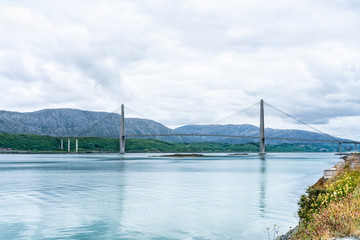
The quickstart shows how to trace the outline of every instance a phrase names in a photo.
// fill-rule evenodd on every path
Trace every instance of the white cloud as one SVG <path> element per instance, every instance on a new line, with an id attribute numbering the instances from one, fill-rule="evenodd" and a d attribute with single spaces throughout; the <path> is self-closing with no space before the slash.
<path id="1" fill-rule="evenodd" d="M 261 98 L 307 122 L 316 124 L 325 131 L 332 131 L 339 136 L 353 132 L 339 127 L 339 121 L 347 121 L 347 129 L 359 129 L 356 122 L 351 120 L 360 116 L 360 96 L 357 92 L 360 86 L 360 54 L 359 48 L 360 34 L 358 30 L 360 2 L 354 1 L 323 0 L 319 1 L 256 1 L 184 0 L 171 1 L 155 0 L 118 1 L 112 0 L 68 1 L 35 1 L 20 0 L 0 2 L 0 82 L 4 87 L 0 89 L 1 96 L 0 109 L 8 110 L 29 111 L 44 108 L 69 107 L 93 110 L 111 111 L 123 103 L 151 118 L 170 126 L 192 123 L 212 122 L 256 102 Z"/>

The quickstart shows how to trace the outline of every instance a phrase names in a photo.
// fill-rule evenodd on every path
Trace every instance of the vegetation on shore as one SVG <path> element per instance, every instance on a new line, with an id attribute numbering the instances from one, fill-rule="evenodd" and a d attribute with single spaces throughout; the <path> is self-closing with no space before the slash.
<path id="1" fill-rule="evenodd" d="M 210 152 L 259 152 L 259 147 L 258 143 L 235 144 L 206 142 L 190 143 L 180 143 L 168 142 L 152 139 L 126 139 L 126 152 Z M 40 135 L 20 134 L 0 133 L 0 148 L 10 148 L 16 151 L 31 151 L 38 152 L 42 151 L 49 152 L 55 152 L 60 151 L 60 138 Z M 119 152 L 119 139 L 103 138 L 85 138 L 79 137 L 79 152 Z M 337 148 L 330 144 L 316 144 L 312 143 L 306 144 L 302 144 L 298 143 L 294 144 L 287 144 L 273 145 L 266 145 L 266 152 L 310 152 L 333 151 Z M 70 143 L 71 151 L 75 151 L 75 139 L 72 137 Z M 67 139 L 64 139 L 64 149 L 61 151 L 67 151 Z"/>
<path id="2" fill-rule="evenodd" d="M 14 150 L 35 151 L 55 151 L 59 150 L 59 147 L 60 141 L 54 137 L 38 135 L 22 134 L 21 134 L 0 133 L 0 148 L 9 148 Z"/>
<path id="3" fill-rule="evenodd" d="M 299 209 L 298 214 L 300 218 L 299 225 L 293 233 L 291 239 L 326 239 L 350 236 L 360 237 L 360 160 L 358 156 L 350 156 L 340 168 L 336 176 L 326 181 L 321 179 L 314 185 L 308 188 L 305 195 L 302 196 L 299 202 Z"/>

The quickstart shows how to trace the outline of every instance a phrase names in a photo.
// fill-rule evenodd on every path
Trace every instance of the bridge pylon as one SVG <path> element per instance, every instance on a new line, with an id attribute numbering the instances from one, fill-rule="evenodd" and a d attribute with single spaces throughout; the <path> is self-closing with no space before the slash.
<path id="1" fill-rule="evenodd" d="M 124 108 L 124 104 L 122 104 L 121 107 L 121 113 L 120 126 L 119 143 L 119 149 L 120 154 L 124 154 L 125 152 L 125 123 Z"/>
<path id="2" fill-rule="evenodd" d="M 261 155 L 265 155 L 266 154 L 265 149 L 265 134 L 264 117 L 264 102 L 262 98 L 260 101 L 260 133 L 259 140 L 260 150 L 259 154 Z"/>

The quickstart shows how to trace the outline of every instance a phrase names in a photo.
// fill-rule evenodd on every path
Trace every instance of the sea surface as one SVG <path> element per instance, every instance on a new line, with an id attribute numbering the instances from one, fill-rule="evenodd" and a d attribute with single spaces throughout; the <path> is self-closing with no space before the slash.
<path id="1" fill-rule="evenodd" d="M 230 156 L 226 154 L 205 154 L 210 157 L 184 158 L 157 157 L 161 154 L 145 154 L 0 154 L 0 239 L 145 239 L 162 240 L 169 239 L 224 240 L 228 239 L 245 240 L 273 239 L 274 231 L 284 233 L 297 224 L 297 202 L 308 186 L 316 182 L 322 175 L 324 170 L 340 161 L 339 157 L 331 153 L 269 153 L 263 160 L 256 154 L 244 156 Z"/>

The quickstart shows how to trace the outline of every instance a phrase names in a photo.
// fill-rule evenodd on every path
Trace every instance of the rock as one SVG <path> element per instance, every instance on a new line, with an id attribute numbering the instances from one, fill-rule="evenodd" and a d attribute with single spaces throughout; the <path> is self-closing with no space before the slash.
<path id="1" fill-rule="evenodd" d="M 283 235 L 277 237 L 276 240 L 288 240 L 292 239 L 293 232 L 294 233 L 297 229 L 297 227 L 294 227 L 296 228 L 290 230 L 286 233 Z"/>
<path id="2" fill-rule="evenodd" d="M 234 153 L 232 154 L 227 154 L 230 156 L 237 156 L 246 155 L 250 155 L 247 153 Z"/>
<path id="3" fill-rule="evenodd" d="M 337 172 L 337 169 L 335 168 L 330 168 L 332 169 L 324 170 L 324 179 L 326 180 L 331 178 L 335 176 Z"/>
<path id="4" fill-rule="evenodd" d="M 152 156 L 155 157 L 173 157 L 177 158 L 192 157 L 206 157 L 205 155 L 201 154 L 170 154 L 172 155 L 168 155 Z"/>

